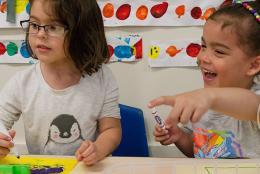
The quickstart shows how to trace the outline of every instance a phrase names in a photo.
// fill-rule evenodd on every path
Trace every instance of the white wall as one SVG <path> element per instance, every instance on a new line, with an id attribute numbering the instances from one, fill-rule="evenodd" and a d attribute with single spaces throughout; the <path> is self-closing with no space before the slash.
<path id="1" fill-rule="evenodd" d="M 157 143 L 154 142 L 152 134 L 154 125 L 155 123 L 151 115 L 151 111 L 147 108 L 147 103 L 152 99 L 161 95 L 172 95 L 202 87 L 202 80 L 200 76 L 200 73 L 197 68 L 150 68 L 148 65 L 147 54 L 149 41 L 155 40 L 166 41 L 175 40 L 179 38 L 191 38 L 200 39 L 203 30 L 199 27 L 119 27 L 115 28 L 106 28 L 106 34 L 114 36 L 122 35 L 122 36 L 135 33 L 140 34 L 143 38 L 143 52 L 144 58 L 140 62 L 132 63 L 113 63 L 109 65 L 116 77 L 120 90 L 120 103 L 140 108 L 143 110 L 144 114 L 148 140 L 152 156 L 162 156 L 166 157 L 173 156 L 179 156 L 180 154 L 173 146 L 165 147 L 161 146 Z M 7 80 L 16 72 L 25 68 L 30 65 L 10 65 L 0 64 L 0 89 L 4 85 Z M 23 33 L 18 29 L 0 29 L 0 40 L 7 39 L 24 39 Z M 18 144 L 24 144 L 24 139 L 23 126 L 19 121 L 15 128 L 17 131 L 17 135 L 16 140 Z M 159 107 L 158 111 L 162 117 L 166 117 L 170 107 Z"/>

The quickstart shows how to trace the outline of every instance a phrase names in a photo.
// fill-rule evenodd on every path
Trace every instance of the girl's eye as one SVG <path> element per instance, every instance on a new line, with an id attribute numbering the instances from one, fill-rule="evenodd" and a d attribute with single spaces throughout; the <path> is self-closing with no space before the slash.
<path id="1" fill-rule="evenodd" d="M 220 50 L 215 50 L 215 54 L 216 53 L 220 55 L 224 55 L 226 53 L 224 51 Z"/>
<path id="2" fill-rule="evenodd" d="M 203 51 L 207 48 L 205 44 L 201 44 L 201 51 Z"/>
<path id="3" fill-rule="evenodd" d="M 54 31 L 58 28 L 57 27 L 53 25 L 49 25 L 48 28 L 49 31 Z"/>
<path id="4" fill-rule="evenodd" d="M 35 23 L 30 23 L 30 25 L 32 28 L 33 29 L 38 29 L 38 25 Z"/>

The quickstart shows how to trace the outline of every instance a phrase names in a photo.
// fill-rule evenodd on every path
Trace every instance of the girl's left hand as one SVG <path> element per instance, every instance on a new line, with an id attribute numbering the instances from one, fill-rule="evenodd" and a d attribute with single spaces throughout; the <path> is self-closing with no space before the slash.
<path id="1" fill-rule="evenodd" d="M 76 152 L 76 154 L 75 155 L 77 160 L 80 161 L 84 162 L 84 164 L 90 166 L 88 165 L 93 165 L 97 163 L 99 160 L 98 155 L 98 151 L 96 145 L 91 141 L 88 140 L 84 141 Z"/>

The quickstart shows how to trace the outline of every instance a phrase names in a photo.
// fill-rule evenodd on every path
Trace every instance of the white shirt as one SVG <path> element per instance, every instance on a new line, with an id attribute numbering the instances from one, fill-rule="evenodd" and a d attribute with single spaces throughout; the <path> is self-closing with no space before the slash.
<path id="1" fill-rule="evenodd" d="M 96 73 L 91 76 L 87 76 L 81 78 L 79 83 L 62 90 L 56 90 L 51 88 L 44 80 L 38 63 L 25 70 L 18 73 L 12 78 L 9 81 L 2 90 L 0 94 L 0 118 L 9 130 L 21 115 L 24 123 L 26 143 L 30 154 L 46 154 L 69 155 L 73 155 L 83 140 L 95 140 L 97 133 L 97 128 L 98 120 L 104 117 L 111 117 L 120 118 L 118 103 L 118 88 L 114 77 L 109 68 L 105 65 Z"/>

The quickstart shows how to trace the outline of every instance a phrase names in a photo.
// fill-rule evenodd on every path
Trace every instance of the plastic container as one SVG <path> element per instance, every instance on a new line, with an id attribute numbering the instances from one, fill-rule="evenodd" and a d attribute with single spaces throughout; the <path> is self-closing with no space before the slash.
<path id="1" fill-rule="evenodd" d="M 0 165 L 0 174 L 30 174 L 30 167 L 27 165 Z"/>

